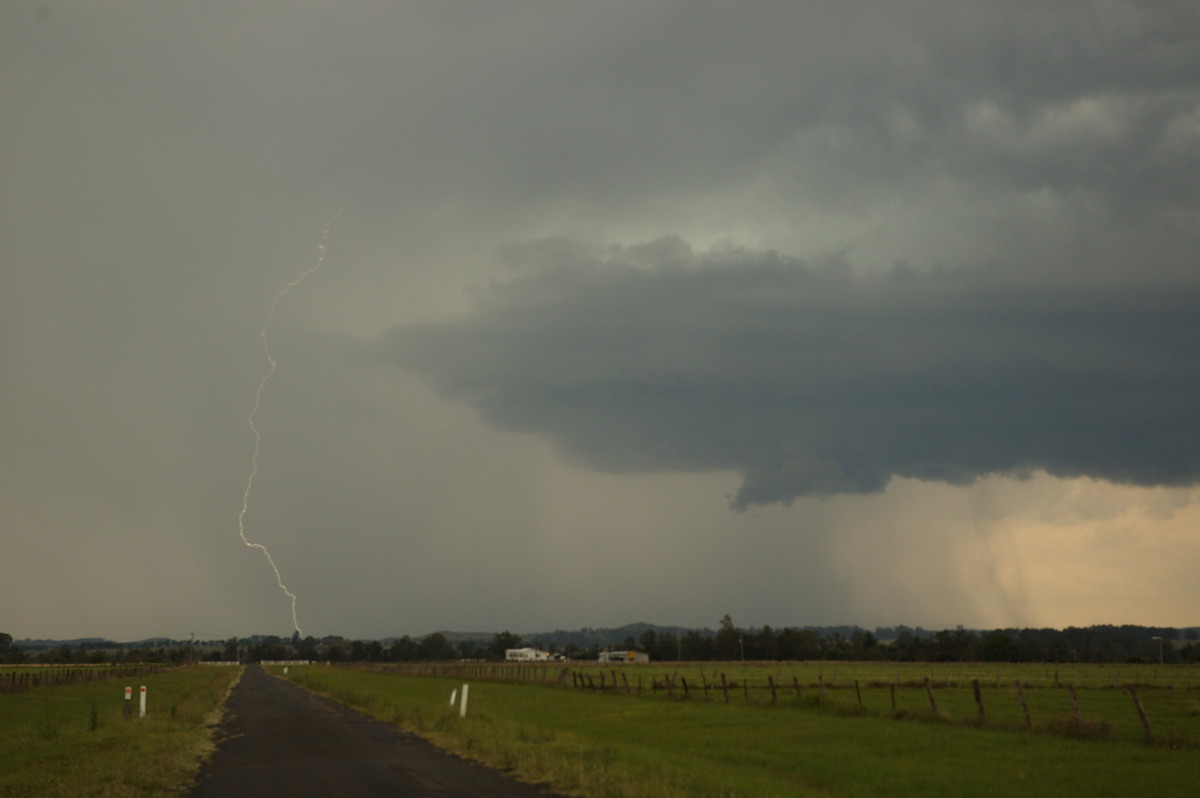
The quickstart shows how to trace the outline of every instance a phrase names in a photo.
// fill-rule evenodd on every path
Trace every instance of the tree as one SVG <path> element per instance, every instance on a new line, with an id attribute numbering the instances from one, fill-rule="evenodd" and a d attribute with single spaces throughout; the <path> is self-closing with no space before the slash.
<path id="1" fill-rule="evenodd" d="M 1019 658 L 1019 648 L 1012 635 L 1005 631 L 997 630 L 984 635 L 981 647 L 981 653 L 983 660 L 991 662 L 1016 662 Z"/>
<path id="2" fill-rule="evenodd" d="M 339 640 L 325 643 L 325 659 L 330 662 L 340 662 L 347 661 L 348 657 L 347 649 L 344 641 Z"/>
<path id="3" fill-rule="evenodd" d="M 417 647 L 417 658 L 426 661 L 443 661 L 456 659 L 458 652 L 441 633 L 432 633 L 423 639 Z"/>
<path id="4" fill-rule="evenodd" d="M 318 658 L 317 651 L 318 641 L 311 635 L 305 638 L 294 645 L 295 653 L 297 659 L 313 660 Z"/>
<path id="5" fill-rule="evenodd" d="M 388 660 L 395 662 L 405 662 L 414 661 L 417 657 L 417 644 L 407 635 L 405 635 L 394 641 L 388 652 Z"/>
<path id="6" fill-rule="evenodd" d="M 11 635 L 7 633 L 0 633 L 0 662 L 9 663 L 17 663 L 25 660 L 25 652 L 13 644 L 13 639 Z"/>
<path id="7" fill-rule="evenodd" d="M 641 634 L 639 640 L 640 649 L 648 654 L 653 662 L 663 659 L 659 650 L 659 646 L 658 637 L 654 629 L 646 629 Z"/>
<path id="8" fill-rule="evenodd" d="M 954 631 L 942 630 L 935 634 L 931 642 L 931 658 L 935 661 L 967 661 L 974 658 L 977 652 L 978 639 L 974 633 L 966 630 L 962 626 L 958 626 Z"/>
<path id="9" fill-rule="evenodd" d="M 878 642 L 873 633 L 862 629 L 858 629 L 853 632 L 850 638 L 852 657 L 858 660 L 865 660 L 874 658 L 878 656 Z"/>
<path id="10" fill-rule="evenodd" d="M 714 654 L 713 639 L 704 637 L 697 630 L 689 630 L 685 634 L 679 644 L 683 660 L 698 661 L 705 661 L 713 659 Z"/>
<path id="11" fill-rule="evenodd" d="M 765 625 L 753 639 L 753 659 L 768 660 L 776 660 L 780 658 L 779 637 L 769 625 Z"/>
<path id="12" fill-rule="evenodd" d="M 720 622 L 720 626 L 714 638 L 717 659 L 728 661 L 741 659 L 742 645 L 742 632 L 733 624 L 730 614 L 725 614 Z"/>
<path id="13" fill-rule="evenodd" d="M 808 660 L 819 659 L 821 652 L 821 644 L 820 639 L 816 633 L 810 630 L 790 629 L 784 629 L 778 634 L 779 657 L 785 660 Z"/>
<path id="14" fill-rule="evenodd" d="M 660 661 L 674 661 L 680 658 L 682 646 L 680 639 L 673 632 L 665 632 L 656 637 L 656 648 L 657 654 L 651 653 L 652 659 L 655 658 Z"/>
<path id="15" fill-rule="evenodd" d="M 509 649 L 522 647 L 522 641 L 520 637 L 506 630 L 507 631 L 496 633 L 491 643 L 488 648 L 488 654 L 491 659 L 500 660 L 504 660 L 506 651 Z"/>

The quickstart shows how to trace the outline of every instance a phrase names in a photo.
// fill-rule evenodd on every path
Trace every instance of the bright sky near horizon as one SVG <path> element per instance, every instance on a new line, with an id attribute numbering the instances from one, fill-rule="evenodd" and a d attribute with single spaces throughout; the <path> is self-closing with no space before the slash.
<path id="1" fill-rule="evenodd" d="M 972 626 L 1200 625 L 1200 5 L 1127 1 L 603 2 L 10 2 L 0 7 L 0 630 L 17 637 L 201 638 L 292 633 L 291 608 L 264 556 L 239 540 L 239 516 L 256 442 L 247 420 L 268 365 L 259 336 L 278 291 L 321 264 L 278 300 L 267 335 L 276 364 L 254 419 L 262 444 L 244 518 L 246 538 L 269 548 L 306 634 L 378 637 L 449 629 L 530 632 L 637 622 L 713 627 L 726 612 L 740 625 Z"/>

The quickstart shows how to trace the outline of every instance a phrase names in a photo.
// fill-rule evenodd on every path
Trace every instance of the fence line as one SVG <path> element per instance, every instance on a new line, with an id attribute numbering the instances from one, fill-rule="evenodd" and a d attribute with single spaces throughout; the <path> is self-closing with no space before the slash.
<path id="1" fill-rule="evenodd" d="M 131 678 L 157 673 L 167 669 L 165 666 L 143 666 L 132 668 L 50 668 L 39 670 L 0 671 L 0 693 L 9 694 L 39 687 L 50 687 L 114 679 L 126 677 Z"/>
<path id="2" fill-rule="evenodd" d="M 890 681 L 870 680 L 864 684 L 858 679 L 838 684 L 835 671 L 828 680 L 822 671 L 813 683 L 804 684 L 793 674 L 790 683 L 766 673 L 760 681 L 711 668 L 712 682 L 701 666 L 698 681 L 690 684 L 684 670 L 650 670 L 637 666 L 601 667 L 590 665 L 572 668 L 559 664 L 464 662 L 460 663 L 418 663 L 350 665 L 363 670 L 412 676 L 444 677 L 467 680 L 539 683 L 571 690 L 658 698 L 667 700 L 735 703 L 738 692 L 742 703 L 749 705 L 777 705 L 781 699 L 803 700 L 817 705 L 838 706 L 835 694 L 851 695 L 850 701 L 841 701 L 842 708 L 865 712 L 864 692 L 889 690 L 891 713 L 921 715 L 921 710 L 897 708 L 897 689 L 925 695 L 928 715 L 945 718 L 945 709 L 939 707 L 937 695 L 942 693 L 955 712 L 961 712 L 963 702 L 969 709 L 959 719 L 970 724 L 1045 728 L 1072 733 L 1104 732 L 1107 722 L 1091 720 L 1085 723 L 1076 684 L 1061 681 L 1055 671 L 1052 683 L 1040 688 L 1018 678 L 1007 691 L 1011 709 L 993 705 L 989 719 L 979 678 L 956 685 L 951 678 L 937 684 L 930 678 L 900 680 L 898 672 Z M 1110 693 L 1119 689 L 1130 696 L 1147 739 L 1154 736 L 1144 708 L 1138 697 L 1138 687 L 1154 689 L 1152 685 L 1129 683 L 1094 687 L 1090 691 Z M 1069 697 L 1070 709 L 1064 704 L 1061 713 L 1046 717 L 1044 701 L 1039 719 L 1028 701 L 1029 691 L 1045 696 L 1055 692 Z"/>

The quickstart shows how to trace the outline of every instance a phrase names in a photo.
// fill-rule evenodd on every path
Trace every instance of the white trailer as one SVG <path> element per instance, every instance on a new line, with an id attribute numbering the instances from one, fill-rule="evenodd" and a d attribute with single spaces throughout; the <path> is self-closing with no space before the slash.
<path id="1" fill-rule="evenodd" d="M 611 663 L 629 663 L 644 664 L 650 662 L 649 653 L 641 652 L 634 650 L 616 650 L 614 651 L 601 651 L 599 654 L 599 661 Z"/>
<path id="2" fill-rule="evenodd" d="M 517 648 L 515 649 L 506 649 L 505 661 L 526 662 L 545 662 L 551 660 L 551 653 L 534 648 Z"/>

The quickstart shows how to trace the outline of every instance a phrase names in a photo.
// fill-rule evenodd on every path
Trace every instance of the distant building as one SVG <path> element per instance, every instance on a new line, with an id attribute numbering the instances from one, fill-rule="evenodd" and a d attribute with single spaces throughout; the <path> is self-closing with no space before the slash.
<path id="1" fill-rule="evenodd" d="M 648 653 L 631 650 L 603 651 L 599 653 L 599 662 L 645 664 L 650 662 L 650 657 Z"/>
<path id="2" fill-rule="evenodd" d="M 551 653 L 534 648 L 525 648 L 507 649 L 505 655 L 505 661 L 524 662 L 543 662 L 551 660 Z"/>

